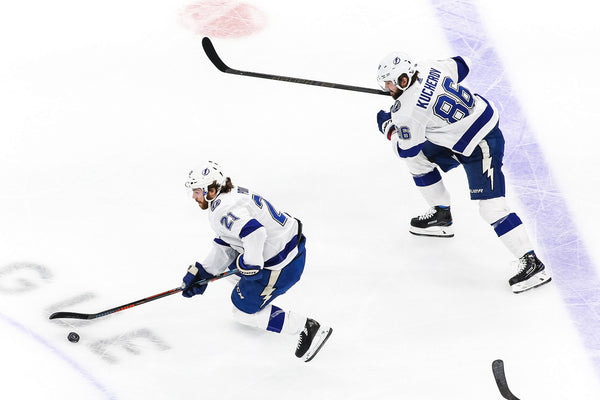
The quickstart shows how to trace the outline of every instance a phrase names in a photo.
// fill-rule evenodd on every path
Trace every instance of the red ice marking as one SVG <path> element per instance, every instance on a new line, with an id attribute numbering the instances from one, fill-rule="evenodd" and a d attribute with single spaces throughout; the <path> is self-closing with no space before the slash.
<path id="1" fill-rule="evenodd" d="M 188 5 L 180 14 L 181 23 L 187 28 L 199 35 L 217 38 L 238 38 L 248 36 L 263 29 L 266 24 L 266 19 L 264 13 L 257 8 L 251 5 L 233 0 L 205 0 Z"/>

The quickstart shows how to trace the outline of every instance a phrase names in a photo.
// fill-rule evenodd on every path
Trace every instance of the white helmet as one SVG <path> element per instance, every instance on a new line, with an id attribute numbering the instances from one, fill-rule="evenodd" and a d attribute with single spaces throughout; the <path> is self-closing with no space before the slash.
<path id="1" fill-rule="evenodd" d="M 209 186 L 216 182 L 216 183 L 222 187 L 226 185 L 226 178 L 221 168 L 216 162 L 209 161 L 193 169 L 189 172 L 188 179 L 185 184 L 185 186 L 191 189 L 202 189 L 205 197 Z"/>
<path id="2" fill-rule="evenodd" d="M 392 52 L 382 59 L 379 64 L 377 76 L 377 80 L 380 86 L 385 90 L 385 81 L 392 81 L 397 88 L 404 91 L 408 86 L 404 88 L 399 86 L 399 79 L 403 74 L 407 74 L 409 85 L 412 81 L 412 79 L 416 71 L 416 63 L 412 62 L 411 58 L 408 54 L 400 52 Z"/>

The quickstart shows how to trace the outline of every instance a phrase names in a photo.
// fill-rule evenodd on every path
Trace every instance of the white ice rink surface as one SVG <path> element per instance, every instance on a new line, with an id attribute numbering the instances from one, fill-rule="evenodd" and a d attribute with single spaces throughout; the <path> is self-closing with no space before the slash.
<path id="1" fill-rule="evenodd" d="M 586 347 L 581 321 L 574 323 L 556 282 L 518 296 L 511 293 L 507 281 L 515 272 L 511 256 L 479 216 L 476 202 L 469 201 L 465 173 L 458 169 L 444 176 L 452 196 L 456 237 L 450 240 L 413 237 L 406 231 L 410 217 L 426 209 L 406 169 L 377 130 L 375 112 L 392 104 L 387 97 L 222 74 L 211 65 L 201 49 L 201 37 L 182 26 L 177 16 L 189 2 L 179 1 L 7 1 L 0 4 L 0 315 L 0 397 L 8 399 L 464 399 L 501 399 L 490 370 L 493 359 L 504 359 L 510 387 L 520 399 L 600 399 L 600 368 L 593 363 L 600 350 Z M 511 82 L 597 272 L 599 263 L 596 160 L 598 80 L 600 30 L 590 1 L 563 2 L 477 1 L 481 18 L 506 68 L 503 77 Z M 230 284 L 221 280 L 210 285 L 205 295 L 188 300 L 176 295 L 92 321 L 47 320 L 52 311 L 97 312 L 179 286 L 188 264 L 204 257 L 213 237 L 205 217 L 182 185 L 191 166 L 207 158 L 219 161 L 234 182 L 260 192 L 277 207 L 302 219 L 307 240 L 307 265 L 301 282 L 274 303 L 314 317 L 335 329 L 330 341 L 311 363 L 302 363 L 293 356 L 297 338 L 239 327 L 231 318 Z M 421 59 L 455 56 L 439 26 L 433 3 L 405 1 L 263 1 L 248 1 L 267 16 L 265 29 L 245 38 L 212 40 L 225 61 L 236 68 L 375 88 L 376 62 L 391 50 L 404 50 Z M 507 174 L 509 202 L 529 227 L 534 217 L 521 213 L 519 198 L 511 197 L 511 175 Z M 77 331 L 82 338 L 76 345 L 65 340 L 69 331 Z M 537 252 L 550 269 L 559 268 L 541 250 Z"/>

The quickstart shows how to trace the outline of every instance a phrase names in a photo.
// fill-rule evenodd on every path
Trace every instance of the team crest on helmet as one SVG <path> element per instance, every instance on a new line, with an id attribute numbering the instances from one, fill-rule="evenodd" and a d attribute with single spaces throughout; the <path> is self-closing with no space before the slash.
<path id="1" fill-rule="evenodd" d="M 205 190 L 215 182 L 222 187 L 226 184 L 227 180 L 222 171 L 219 165 L 209 160 L 208 162 L 191 170 L 187 181 L 185 184 L 188 188 Z"/>
<path id="2" fill-rule="evenodd" d="M 402 60 L 398 57 L 396 57 L 393 61 L 393 62 L 395 65 L 399 64 Z"/>

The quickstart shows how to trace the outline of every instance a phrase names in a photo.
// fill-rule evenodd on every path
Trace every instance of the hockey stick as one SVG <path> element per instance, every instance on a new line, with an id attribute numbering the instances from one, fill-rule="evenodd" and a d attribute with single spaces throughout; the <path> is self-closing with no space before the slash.
<path id="1" fill-rule="evenodd" d="M 338 89 L 375 94 L 390 96 L 388 92 L 381 90 L 342 84 L 319 81 L 311 80 L 307 79 L 290 77 L 268 74 L 246 71 L 239 70 L 231 68 L 224 63 L 217 53 L 212 43 L 208 37 L 204 37 L 202 41 L 202 45 L 206 54 L 215 67 L 222 72 L 237 75 L 248 76 L 266 79 L 276 80 L 289 82 L 308 85 L 319 86 Z"/>
<path id="2" fill-rule="evenodd" d="M 179 287 L 142 299 L 123 305 L 117 307 L 93 314 L 78 313 L 72 312 L 56 312 L 50 315 L 49 319 L 64 318 L 85 319 L 83 320 L 95 319 L 130 308 L 162 298 L 182 291 L 183 287 Z M 237 268 L 227 271 L 212 278 L 204 279 L 195 283 L 195 285 L 202 285 L 229 276 L 238 272 Z"/>
<path id="3" fill-rule="evenodd" d="M 498 359 L 498 360 L 493 361 L 492 366 L 493 374 L 500 392 L 503 397 L 508 400 L 519 400 L 510 390 L 508 386 L 505 374 L 504 368 L 504 364 L 502 360 Z"/>

